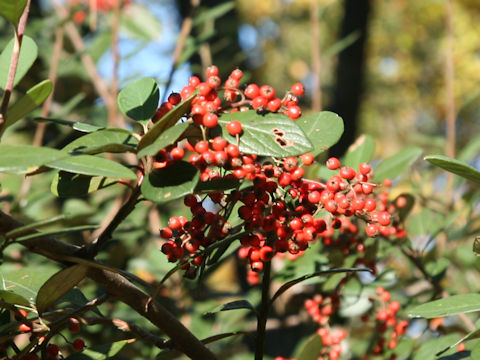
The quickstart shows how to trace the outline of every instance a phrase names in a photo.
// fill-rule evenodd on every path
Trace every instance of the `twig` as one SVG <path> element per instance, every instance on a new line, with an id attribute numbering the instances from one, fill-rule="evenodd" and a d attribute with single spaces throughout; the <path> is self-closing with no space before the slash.
<path id="1" fill-rule="evenodd" d="M 74 24 L 70 21 L 65 24 L 65 30 L 67 35 L 70 39 L 76 51 L 81 54 L 81 59 L 94 86 L 97 92 L 104 102 L 108 109 L 112 108 L 115 104 L 115 99 L 112 98 L 108 90 L 108 86 L 104 80 L 99 74 L 94 61 L 93 60 L 86 50 L 85 44 L 80 34 Z M 60 5 L 54 0 L 52 2 L 58 14 L 61 16 L 62 20 L 66 20 L 68 18 L 68 14 L 65 8 Z"/>
<path id="2" fill-rule="evenodd" d="M 0 108 L 0 132 L 6 121 L 9 102 L 13 90 L 14 82 L 18 64 L 20 53 L 22 41 L 29 13 L 30 5 L 30 0 L 28 0 L 26 4 L 23 12 L 20 18 L 18 25 L 15 29 L 14 47 L 13 48 L 7 80 L 7 82 L 5 86 L 5 90 Z"/>
<path id="3" fill-rule="evenodd" d="M 312 103 L 312 109 L 316 112 L 322 111 L 322 100 L 321 77 L 321 61 L 320 38 L 319 8 L 319 2 L 316 0 L 311 0 L 311 8 L 310 12 L 311 30 L 312 34 L 311 39 L 311 47 L 312 65 L 312 69 L 314 74 L 313 78 Z"/>
<path id="4" fill-rule="evenodd" d="M 162 102 L 165 101 L 167 95 L 167 91 L 171 84 L 173 77 L 175 71 L 179 60 L 185 46 L 186 41 L 188 37 L 191 32 L 193 24 L 193 14 L 200 1 L 198 0 L 191 0 L 191 6 L 189 15 L 185 17 L 182 23 L 180 33 L 178 37 L 177 43 L 173 54 L 172 65 L 170 70 L 162 97 Z"/>

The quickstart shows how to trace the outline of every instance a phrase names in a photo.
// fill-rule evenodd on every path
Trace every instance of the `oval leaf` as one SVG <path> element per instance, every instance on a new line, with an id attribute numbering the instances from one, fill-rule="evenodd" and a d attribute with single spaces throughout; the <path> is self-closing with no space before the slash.
<path id="1" fill-rule="evenodd" d="M 235 143 L 236 138 L 232 136 L 225 130 L 225 126 L 232 120 L 236 120 L 242 123 L 242 128 L 243 132 L 240 138 L 239 149 L 244 153 L 278 157 L 295 156 L 303 154 L 312 151 L 313 147 L 301 128 L 293 121 L 283 114 L 271 113 L 265 115 L 261 115 L 250 109 L 250 111 L 223 114 L 219 119 L 219 123 L 222 127 L 223 137 L 227 139 L 230 143 Z"/>
<path id="2" fill-rule="evenodd" d="M 4 290 L 0 290 L 0 300 L 10 304 L 17 305 L 26 306 L 30 306 L 30 304 L 28 300 L 24 297 L 11 291 Z M 0 307 L 1 309 L 1 305 L 0 303 Z"/>
<path id="3" fill-rule="evenodd" d="M 394 155 L 382 161 L 378 167 L 374 171 L 373 179 L 378 182 L 380 182 L 387 178 L 392 179 L 398 176 L 408 168 L 413 162 L 417 160 L 422 153 L 422 149 L 417 147 L 408 147 L 403 149 Z"/>
<path id="4" fill-rule="evenodd" d="M 92 132 L 81 137 L 73 141 L 64 147 L 62 150 L 70 152 L 75 151 L 84 154 L 96 154 L 104 152 L 119 153 L 130 151 L 135 151 L 135 148 L 138 142 L 128 130 L 112 128 L 110 129 L 105 129 Z"/>
<path id="5" fill-rule="evenodd" d="M 73 123 L 72 124 L 72 128 L 80 132 L 90 133 L 96 131 L 105 129 L 105 127 L 90 124 L 86 123 L 77 122 Z M 49 119 L 52 120 L 54 119 Z"/>
<path id="6" fill-rule="evenodd" d="M 24 35 L 23 38 L 16 72 L 13 86 L 15 87 L 31 67 L 38 56 L 38 47 L 31 37 Z M 0 55 L 0 86 L 3 90 L 6 86 L 14 44 L 14 39 L 12 39 L 6 46 Z M 10 3 L 10 1 L 0 1 L 0 7 L 5 6 L 4 3 Z M 17 1 L 19 0 L 12 0 L 12 3 Z"/>
<path id="7" fill-rule="evenodd" d="M 297 352 L 296 359 L 299 360 L 310 360 L 318 358 L 319 354 L 321 354 L 321 350 L 323 346 L 322 339 L 319 335 L 315 333 L 311 336 L 305 341 Z"/>
<path id="8" fill-rule="evenodd" d="M 152 156 L 157 154 L 159 150 L 175 143 L 178 139 L 184 132 L 191 123 L 181 123 L 176 125 L 169 128 L 162 133 L 150 144 L 142 148 L 138 153 L 138 158 L 141 158 L 145 156 Z"/>
<path id="9" fill-rule="evenodd" d="M 444 156 L 440 155 L 430 155 L 423 158 L 436 166 L 460 176 L 475 183 L 480 184 L 480 171 L 465 163 L 461 161 Z"/>
<path id="10" fill-rule="evenodd" d="M 49 80 L 44 80 L 34 86 L 28 90 L 26 94 L 19 99 L 10 109 L 8 109 L 5 125 L 2 129 L 2 134 L 5 130 L 5 129 L 12 125 L 17 121 L 25 116 L 31 112 L 43 103 L 51 93 L 53 89 L 53 83 Z"/>
<path id="11" fill-rule="evenodd" d="M 77 264 L 62 270 L 56 273 L 45 282 L 39 290 L 36 299 L 36 306 L 40 314 L 44 312 L 59 299 L 66 294 L 83 279 L 85 278 L 88 269 L 89 268 L 83 265 Z"/>
<path id="12" fill-rule="evenodd" d="M 196 167 L 185 161 L 180 161 L 162 169 L 157 169 L 146 175 L 141 187 L 142 194 L 149 200 L 154 202 L 161 203 L 180 198 L 193 192 L 198 181 L 199 177 L 199 173 Z"/>
<path id="13" fill-rule="evenodd" d="M 135 173 L 126 167 L 116 162 L 95 156 L 89 155 L 79 155 L 77 156 L 71 156 L 45 164 L 46 166 L 73 173 L 78 174 L 116 178 L 132 179 L 136 179 L 137 177 Z"/>
<path id="14" fill-rule="evenodd" d="M 430 318 L 441 317 L 463 313 L 480 311 L 480 294 L 463 294 L 459 295 L 455 295 L 423 304 L 412 309 L 408 312 L 410 317 L 419 317 Z"/>
<path id="15" fill-rule="evenodd" d="M 159 90 L 156 81 L 152 78 L 141 78 L 129 84 L 119 92 L 117 102 L 120 110 L 127 116 L 135 120 L 140 121 L 149 120 L 155 113 L 157 109 L 159 100 Z"/>
<path id="16" fill-rule="evenodd" d="M 0 171 L 27 172 L 29 168 L 36 167 L 64 158 L 66 154 L 58 150 L 44 147 L 38 147 L 26 145 L 22 146 L 0 145 Z"/>
<path id="17" fill-rule="evenodd" d="M 106 360 L 110 359 L 116 355 L 123 347 L 131 341 L 127 339 L 119 341 L 109 344 L 96 345 L 91 347 L 86 348 L 80 353 L 74 353 L 67 357 L 66 360 Z"/>
<path id="18" fill-rule="evenodd" d="M 323 111 L 318 113 L 300 117 L 296 122 L 300 127 L 313 145 L 313 149 L 311 153 L 316 156 L 338 142 L 344 130 L 344 126 L 343 119 L 335 113 L 327 111 Z"/>
<path id="19" fill-rule="evenodd" d="M 58 171 L 54 177 L 51 184 L 51 192 L 58 197 L 80 197 L 117 183 L 115 180 L 102 177 L 95 177 L 70 173 L 65 171 Z"/>
<path id="20" fill-rule="evenodd" d="M 345 156 L 344 163 L 347 166 L 357 169 L 361 162 L 369 162 L 372 158 L 375 150 L 375 142 L 371 136 L 363 134 L 348 148 L 348 151 Z"/>
<path id="21" fill-rule="evenodd" d="M 175 125 L 184 115 L 190 111 L 191 104 L 195 95 L 193 95 L 186 100 L 175 107 L 166 114 L 150 128 L 148 132 L 143 136 L 139 143 L 138 148 L 139 152 L 151 144 L 167 129 Z"/>

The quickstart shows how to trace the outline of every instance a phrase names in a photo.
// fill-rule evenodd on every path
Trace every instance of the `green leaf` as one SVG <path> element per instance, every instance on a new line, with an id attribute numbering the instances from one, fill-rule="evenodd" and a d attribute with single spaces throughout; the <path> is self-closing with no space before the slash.
<path id="1" fill-rule="evenodd" d="M 430 318 L 441 317 L 463 313 L 467 313 L 471 312 L 480 311 L 480 294 L 470 293 L 472 294 L 465 294 L 455 295 L 423 304 L 410 309 L 409 314 L 410 317 L 419 317 Z"/>
<path id="2" fill-rule="evenodd" d="M 28 0 L 0 0 L 0 14 L 12 23 L 16 27 L 21 16 L 24 10 Z"/>
<path id="3" fill-rule="evenodd" d="M 14 87 L 18 84 L 32 66 L 38 55 L 38 48 L 33 39 L 28 36 L 24 35 L 23 38 L 17 67 L 14 82 Z M 0 88 L 4 89 L 6 85 L 9 72 L 10 65 L 14 44 L 14 38 L 5 47 L 0 55 Z M 14 2 L 16 0 L 0 0 L 0 4 Z"/>
<path id="4" fill-rule="evenodd" d="M 252 311 L 256 311 L 255 310 L 252 304 L 247 300 L 238 300 L 230 302 L 221 305 L 215 309 L 204 314 L 204 316 L 211 316 L 219 312 L 226 311 L 242 309 L 247 309 Z"/>
<path id="5" fill-rule="evenodd" d="M 137 155 L 139 159 L 145 156 L 152 156 L 157 154 L 159 150 L 175 143 L 179 137 L 183 134 L 186 129 L 191 123 L 187 123 L 183 123 L 177 124 L 167 129 L 162 133 L 150 144 L 142 148 Z"/>
<path id="6" fill-rule="evenodd" d="M 94 125 L 86 123 L 85 123 L 76 122 L 71 125 L 73 128 L 74 129 L 81 132 L 89 133 L 105 129 L 105 127 L 99 126 Z"/>
<path id="7" fill-rule="evenodd" d="M 58 171 L 54 177 L 51 184 L 51 192 L 58 197 L 78 197 L 85 196 L 88 194 L 107 187 L 116 183 L 115 180 L 102 177 L 94 177 L 83 175 L 81 175 L 63 171 Z"/>
<path id="8" fill-rule="evenodd" d="M 297 352 L 295 359 L 300 360 L 310 360 L 318 358 L 319 355 L 323 346 L 322 339 L 317 333 L 312 335 L 305 341 Z"/>
<path id="9" fill-rule="evenodd" d="M 343 162 L 347 166 L 354 168 L 352 169 L 357 169 L 359 165 L 363 162 L 367 162 L 371 160 L 374 154 L 375 148 L 375 142 L 371 136 L 366 134 L 362 135 L 350 146 Z"/>
<path id="10" fill-rule="evenodd" d="M 33 304 L 38 290 L 52 274 L 58 271 L 58 267 L 54 266 L 49 266 L 38 264 L 37 264 L 26 267 L 9 271 L 3 265 L 0 269 L 0 286 L 2 286 L 4 290 L 12 291 L 28 300 L 28 301 Z"/>
<path id="11" fill-rule="evenodd" d="M 422 153 L 422 149 L 417 147 L 408 147 L 403 149 L 394 155 L 382 161 L 378 167 L 374 170 L 373 179 L 378 182 L 380 182 L 387 178 L 392 179 L 398 176 L 403 172 L 414 162 L 415 162 Z"/>
<path id="12" fill-rule="evenodd" d="M 130 342 L 130 340 L 123 340 L 108 344 L 98 345 L 86 348 L 80 353 L 75 353 L 67 357 L 66 360 L 107 360 L 115 356 L 119 352 L 121 351 L 124 346 Z"/>
<path id="13" fill-rule="evenodd" d="M 38 232 L 31 234 L 25 235 L 17 238 L 16 241 L 19 242 L 40 238 L 48 236 L 56 236 L 67 235 L 73 233 L 82 232 L 84 231 L 97 229 L 99 227 L 96 225 L 82 225 L 68 228 L 64 228 L 57 230 L 53 230 L 42 232 Z"/>
<path id="14" fill-rule="evenodd" d="M 28 300 L 24 297 L 12 291 L 4 290 L 0 290 L 0 300 L 10 304 L 17 305 L 26 306 L 30 306 L 30 304 Z M 1 304 L 0 307 L 1 309 Z"/>
<path id="15" fill-rule="evenodd" d="M 259 115 L 256 111 L 250 110 L 249 111 L 223 114 L 219 119 L 219 123 L 222 127 L 223 137 L 227 139 L 230 143 L 235 143 L 236 137 L 232 136 L 226 131 L 225 126 L 231 121 L 236 120 L 242 123 L 242 128 L 243 132 L 240 138 L 239 149 L 244 153 L 278 157 L 297 156 L 313 150 L 313 147 L 307 137 L 299 126 L 285 115 L 276 113 L 269 113 L 265 115 Z"/>
<path id="16" fill-rule="evenodd" d="M 135 120 L 140 121 L 149 120 L 155 113 L 157 109 L 159 100 L 159 90 L 156 81 L 152 78 L 141 78 L 129 84 L 119 92 L 117 102 L 120 110 L 127 116 Z"/>
<path id="17" fill-rule="evenodd" d="M 160 37 L 161 31 L 161 24 L 151 11 L 144 6 L 137 4 L 132 4 L 128 7 L 128 11 L 122 12 L 121 23 L 121 30 L 131 37 L 141 39 L 139 40 L 154 41 Z"/>
<path id="18" fill-rule="evenodd" d="M 49 225 L 56 222 L 63 220 L 67 218 L 67 214 L 62 214 L 53 217 L 38 221 L 33 222 L 16 228 L 12 230 L 5 234 L 6 239 L 7 238 L 16 238 L 23 235 L 33 229 L 36 229 L 42 226 Z"/>
<path id="19" fill-rule="evenodd" d="M 453 334 L 444 335 L 437 338 L 432 339 L 425 341 L 415 353 L 413 359 L 414 360 L 433 360 L 438 358 L 434 355 L 443 349 L 451 343 L 454 342 L 458 335 L 453 333 Z"/>
<path id="20" fill-rule="evenodd" d="M 181 103 L 176 106 L 166 114 L 149 129 L 149 130 L 141 139 L 138 146 L 138 151 L 139 153 L 145 148 L 151 144 L 165 131 L 169 128 L 174 126 L 184 115 L 190 111 L 191 103 L 196 95 L 191 95 L 188 99 Z"/>
<path id="21" fill-rule="evenodd" d="M 480 337 L 480 329 L 477 329 L 472 331 L 454 343 L 450 345 L 444 349 L 440 351 L 435 355 L 438 356 L 439 356 L 451 349 L 464 342 L 468 340 L 475 339 Z"/>
<path id="22" fill-rule="evenodd" d="M 39 147 L 27 145 L 20 146 L 4 145 L 0 145 L 0 171 L 21 172 L 28 172 L 31 168 L 36 167 L 64 158 L 66 154 L 58 150 L 45 147 Z"/>
<path id="23" fill-rule="evenodd" d="M 308 274 L 287 282 L 282 285 L 275 293 L 272 297 L 270 301 L 272 303 L 282 294 L 291 287 L 299 283 L 312 278 L 320 276 L 340 273 L 355 272 L 372 272 L 368 269 L 364 268 L 335 268 L 333 269 L 323 270 L 312 273 L 313 274 Z"/>
<path id="24" fill-rule="evenodd" d="M 86 277 L 88 267 L 78 264 L 61 270 L 48 279 L 39 290 L 36 299 L 36 304 L 38 312 L 41 314 L 47 310 L 58 300 L 67 293 L 82 280 Z"/>
<path id="25" fill-rule="evenodd" d="M 333 112 L 324 111 L 318 113 L 300 117 L 296 122 L 300 127 L 313 145 L 313 151 L 310 152 L 315 156 L 316 156 L 338 142 L 344 130 L 343 119 Z"/>
<path id="26" fill-rule="evenodd" d="M 480 171 L 465 163 L 461 161 L 444 156 L 440 155 L 430 155 L 423 158 L 428 161 L 434 165 L 439 167 L 450 172 L 460 176 L 475 183 L 480 184 Z"/>
<path id="27" fill-rule="evenodd" d="M 128 152 L 126 151 L 134 152 L 138 142 L 128 130 L 113 128 L 108 128 L 101 130 L 95 131 L 81 137 L 71 142 L 62 149 L 64 151 L 73 152 L 71 151 L 79 152 L 83 154 L 96 154 L 104 152 L 119 153 Z"/>
<path id="28" fill-rule="evenodd" d="M 0 135 L 10 126 L 31 112 L 43 103 L 51 93 L 53 89 L 53 83 L 49 80 L 44 80 L 34 86 L 28 90 L 26 94 L 17 101 L 8 109 L 7 116 L 5 124 L 0 133 Z"/>
<path id="29" fill-rule="evenodd" d="M 415 198 L 411 194 L 405 193 L 401 193 L 403 194 L 398 195 L 393 202 L 394 204 L 405 203 L 401 208 L 398 208 L 399 217 L 401 222 L 405 221 L 407 217 L 412 209 L 415 203 Z"/>
<path id="30" fill-rule="evenodd" d="M 194 17 L 193 23 L 195 26 L 203 23 L 209 20 L 213 20 L 222 16 L 231 10 L 235 8 L 235 4 L 234 1 L 230 1 L 222 3 L 218 5 L 201 12 L 200 14 Z"/>
<path id="31" fill-rule="evenodd" d="M 198 181 L 199 177 L 199 173 L 196 167 L 185 161 L 179 161 L 163 169 L 157 169 L 146 175 L 141 187 L 142 194 L 149 200 L 154 202 L 161 203 L 180 198 L 193 192 Z"/>
<path id="32" fill-rule="evenodd" d="M 474 240 L 473 247 L 473 251 L 478 257 L 480 254 L 480 236 L 476 236 Z"/>
<path id="33" fill-rule="evenodd" d="M 474 359 L 480 359 L 480 342 L 478 342 L 474 347 L 471 352 L 471 358 Z"/>
<path id="34" fill-rule="evenodd" d="M 80 155 L 76 156 L 71 156 L 44 164 L 49 167 L 73 173 L 92 176 L 99 176 L 115 178 L 130 179 L 136 179 L 137 177 L 134 172 L 122 165 L 114 161 L 91 155 Z"/>

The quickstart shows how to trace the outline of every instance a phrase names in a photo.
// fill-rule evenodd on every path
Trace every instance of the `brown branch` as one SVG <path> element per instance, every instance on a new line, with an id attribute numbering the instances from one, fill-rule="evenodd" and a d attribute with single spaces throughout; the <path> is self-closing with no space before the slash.
<path id="1" fill-rule="evenodd" d="M 104 102 L 107 108 L 110 109 L 114 106 L 116 106 L 115 101 L 109 92 L 107 84 L 99 74 L 94 61 L 91 56 L 87 53 L 85 44 L 80 34 L 74 24 L 70 21 L 65 23 L 65 30 L 67 35 L 70 39 L 76 51 L 81 54 L 81 59 L 94 86 L 97 92 Z M 54 7 L 63 20 L 68 20 L 68 13 L 66 9 L 58 4 L 56 1 L 52 1 Z"/>
<path id="2" fill-rule="evenodd" d="M 322 101 L 321 78 L 321 61 L 320 38 L 319 8 L 319 4 L 317 0 L 311 0 L 310 18 L 311 24 L 311 33 L 312 31 L 311 42 L 312 70 L 314 74 L 313 79 L 312 102 L 312 109 L 316 112 L 322 111 Z"/>
<path id="3" fill-rule="evenodd" d="M 215 355 L 180 322 L 158 302 L 150 300 L 150 296 L 138 288 L 122 276 L 111 271 L 94 268 L 88 270 L 87 276 L 105 289 L 109 295 L 116 297 L 118 300 L 128 305 L 142 316 L 146 318 L 172 339 L 175 349 L 182 352 L 194 360 L 205 360 L 216 359 Z M 29 249 L 30 251 L 58 261 L 59 257 L 64 256 L 74 256 L 78 253 L 80 248 L 76 246 L 64 243 L 53 238 L 47 236 L 23 242 L 21 244 Z M 4 235 L 8 232 L 23 225 L 12 217 L 0 211 L 0 235 Z M 149 306 L 145 305 L 150 301 Z M 32 229 L 31 233 L 36 233 Z"/>
<path id="4" fill-rule="evenodd" d="M 28 0 L 19 21 L 18 25 L 15 29 L 14 47 L 13 48 L 7 80 L 7 82 L 5 86 L 5 90 L 0 108 L 0 134 L 1 136 L 1 131 L 6 121 L 9 102 L 13 90 L 15 77 L 18 65 L 22 41 L 29 13 L 30 5 L 30 0 Z"/>

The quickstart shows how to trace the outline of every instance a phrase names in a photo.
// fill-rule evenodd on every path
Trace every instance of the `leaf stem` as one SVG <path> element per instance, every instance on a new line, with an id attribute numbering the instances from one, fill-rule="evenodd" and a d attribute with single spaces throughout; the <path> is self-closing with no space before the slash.
<path id="1" fill-rule="evenodd" d="M 7 79 L 7 83 L 5 86 L 5 90 L 0 108 L 0 138 L 2 133 L 2 128 L 5 124 L 7 116 L 7 112 L 11 94 L 13 90 L 15 77 L 18 65 L 20 53 L 21 45 L 28 17 L 30 6 L 30 0 L 28 0 L 23 12 L 20 18 L 18 25 L 15 29 L 15 40 L 10 63 L 9 71 Z"/>

